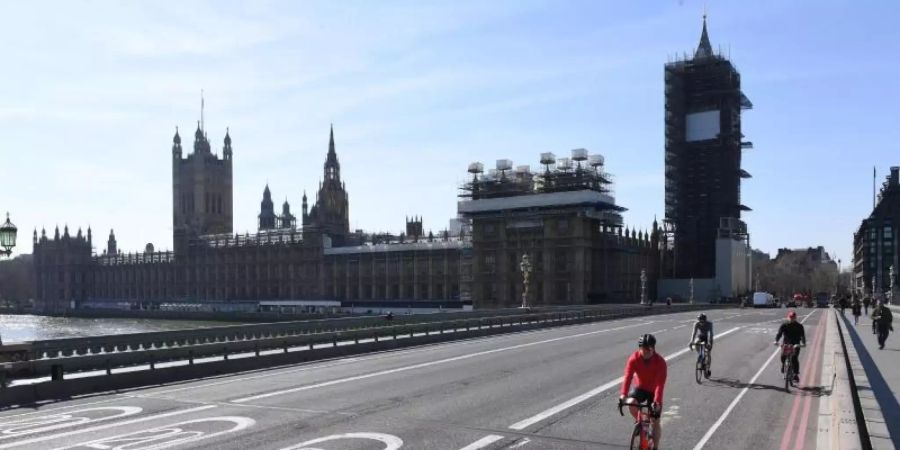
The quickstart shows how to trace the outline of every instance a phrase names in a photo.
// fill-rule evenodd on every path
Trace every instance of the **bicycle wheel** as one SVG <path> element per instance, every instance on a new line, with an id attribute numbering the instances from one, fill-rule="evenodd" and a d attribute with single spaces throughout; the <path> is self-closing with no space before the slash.
<path id="1" fill-rule="evenodd" d="M 700 384 L 705 371 L 704 365 L 702 359 L 698 358 L 698 361 L 696 362 L 695 373 L 695 378 L 697 383 Z"/>
<path id="2" fill-rule="evenodd" d="M 711 357 L 709 352 L 708 351 L 705 353 L 704 364 L 704 377 L 708 379 L 709 379 L 709 375 L 711 362 Z"/>
<path id="3" fill-rule="evenodd" d="M 790 391 L 790 385 L 792 381 L 793 377 L 793 370 L 792 363 L 789 358 L 785 363 L 786 364 L 784 376 L 784 381 L 785 391 L 788 392 Z"/>
<path id="4" fill-rule="evenodd" d="M 641 429 L 641 425 L 636 423 L 632 434 L 630 446 L 630 450 L 643 450 L 642 443 Z"/>

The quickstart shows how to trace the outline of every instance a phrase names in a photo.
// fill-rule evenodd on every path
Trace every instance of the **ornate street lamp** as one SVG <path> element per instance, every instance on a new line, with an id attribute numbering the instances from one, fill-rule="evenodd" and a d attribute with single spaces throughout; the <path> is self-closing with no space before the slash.
<path id="1" fill-rule="evenodd" d="M 532 266 L 528 257 L 527 254 L 523 254 L 520 264 L 520 269 L 522 273 L 523 280 L 522 304 L 521 308 L 528 308 L 528 301 L 529 281 L 530 275 L 532 271 Z"/>
<path id="2" fill-rule="evenodd" d="M 648 279 L 647 280 L 646 270 L 642 268 L 640 277 L 641 287 L 641 305 L 647 304 L 646 291 L 646 286 Z"/>
<path id="3" fill-rule="evenodd" d="M 0 255 L 10 256 L 15 245 L 16 241 L 17 229 L 15 225 L 10 222 L 9 217 L 9 213 L 7 213 L 7 219 L 0 227 L 0 248 Z"/>

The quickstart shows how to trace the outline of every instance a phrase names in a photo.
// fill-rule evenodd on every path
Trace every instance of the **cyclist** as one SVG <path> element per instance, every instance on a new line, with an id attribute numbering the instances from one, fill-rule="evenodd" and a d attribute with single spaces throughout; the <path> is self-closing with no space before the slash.
<path id="1" fill-rule="evenodd" d="M 787 318 L 788 320 L 782 323 L 775 338 L 775 346 L 779 345 L 779 340 L 784 336 L 783 344 L 792 345 L 797 345 L 802 343 L 802 347 L 806 345 L 805 333 L 804 326 L 796 320 L 797 315 L 795 311 L 789 311 Z M 796 349 L 792 355 L 792 362 L 794 369 L 794 382 L 799 382 L 799 369 L 800 371 L 799 359 L 800 349 Z M 784 373 L 784 367 L 785 357 L 782 352 L 781 361 L 781 372 Z"/>
<path id="2" fill-rule="evenodd" d="M 692 328 L 691 339 L 690 337 L 689 347 L 692 351 L 696 345 L 699 352 L 699 345 L 703 344 L 706 346 L 709 364 L 706 371 L 705 375 L 708 379 L 711 374 L 711 351 L 713 344 L 713 323 L 707 320 L 707 317 L 703 312 L 697 316 L 697 321 Z"/>
<path id="3" fill-rule="evenodd" d="M 638 342 L 639 348 L 628 359 L 625 366 L 624 380 L 620 391 L 620 402 L 632 399 L 638 403 L 651 403 L 651 419 L 655 444 L 658 449 L 661 438 L 661 426 L 659 421 L 662 405 L 663 395 L 667 374 L 667 364 L 664 358 L 655 351 L 656 338 L 651 334 L 645 334 L 640 337 Z M 638 410 L 635 406 L 630 406 L 630 412 L 637 421 Z M 631 387 L 633 376 L 635 385 Z"/>

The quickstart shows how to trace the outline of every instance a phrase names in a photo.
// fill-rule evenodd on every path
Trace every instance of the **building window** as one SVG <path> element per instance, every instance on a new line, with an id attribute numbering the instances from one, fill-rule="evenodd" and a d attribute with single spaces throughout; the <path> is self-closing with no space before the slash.
<path id="1" fill-rule="evenodd" d="M 495 256 L 492 254 L 486 254 L 484 257 L 484 271 L 491 273 L 495 272 L 495 264 L 496 266 Z"/>
<path id="2" fill-rule="evenodd" d="M 889 225 L 885 225 L 883 229 L 883 238 L 886 239 L 892 239 L 892 227 Z"/>

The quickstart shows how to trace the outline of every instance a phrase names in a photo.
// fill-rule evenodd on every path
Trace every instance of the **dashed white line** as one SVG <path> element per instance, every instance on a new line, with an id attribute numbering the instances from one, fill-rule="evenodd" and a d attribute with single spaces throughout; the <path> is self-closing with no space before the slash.
<path id="1" fill-rule="evenodd" d="M 475 442 L 464 447 L 459 450 L 474 450 L 481 449 L 493 443 L 503 439 L 503 436 L 497 435 L 489 435 Z"/>
<path id="2" fill-rule="evenodd" d="M 232 400 L 233 403 L 244 403 L 256 400 L 292 393 L 310 390 L 387 375 L 453 362 L 460 361 L 482 356 L 554 342 L 603 333 L 639 326 L 644 326 L 652 322 L 640 323 L 613 328 L 582 333 L 505 347 L 448 358 L 407 366 L 400 367 L 356 376 L 344 378 L 288 389 L 271 392 Z"/>

